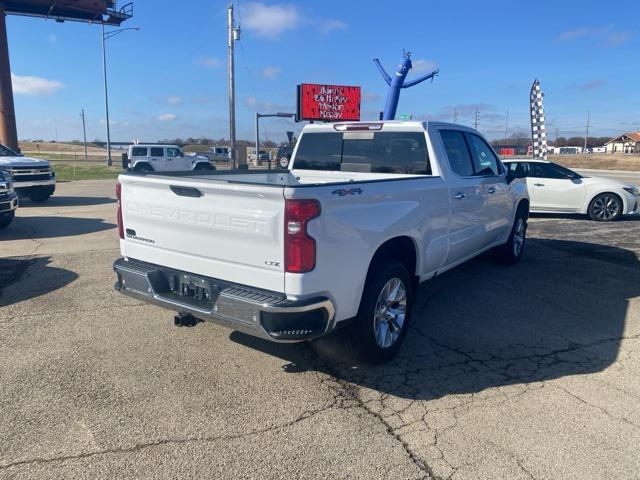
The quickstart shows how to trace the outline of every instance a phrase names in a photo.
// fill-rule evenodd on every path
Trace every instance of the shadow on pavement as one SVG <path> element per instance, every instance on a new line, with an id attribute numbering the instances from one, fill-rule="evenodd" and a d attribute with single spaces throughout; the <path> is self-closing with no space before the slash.
<path id="1" fill-rule="evenodd" d="M 530 218 L 539 218 L 560 219 L 577 220 L 581 220 L 587 222 L 592 222 L 596 225 L 607 224 L 605 223 L 593 221 L 587 214 L 568 214 L 556 213 L 558 214 L 550 213 L 530 213 Z M 614 222 L 640 221 L 640 214 L 634 214 L 632 215 L 624 215 Z"/>
<path id="2" fill-rule="evenodd" d="M 49 266 L 51 260 L 48 256 L 34 259 L 20 259 L 16 258 L 0 259 L 0 307 L 6 306 L 40 296 L 63 287 L 77 279 L 78 275 L 74 272 L 61 268 Z M 33 282 L 28 288 L 12 289 L 7 293 L 6 288 L 29 276 L 37 276 L 39 282 Z"/>
<path id="3" fill-rule="evenodd" d="M 520 264 L 510 267 L 495 264 L 485 257 L 478 258 L 422 285 L 418 293 L 412 325 L 398 358 L 386 365 L 376 367 L 361 365 L 344 355 L 338 335 L 333 335 L 309 344 L 285 345 L 271 343 L 233 332 L 232 340 L 281 358 L 289 362 L 284 368 L 289 372 L 317 370 L 364 387 L 403 398 L 427 400 L 454 394 L 476 393 L 489 388 L 520 384 L 600 371 L 615 362 L 622 338 L 630 299 L 640 296 L 640 263 L 634 252 L 619 248 L 573 241 L 528 239 L 528 250 Z"/>
<path id="4" fill-rule="evenodd" d="M 116 203 L 115 199 L 107 197 L 58 196 L 54 195 L 48 201 L 38 203 L 30 200 L 26 197 L 20 197 L 20 207 L 51 207 L 84 206 L 89 206 L 107 204 Z"/>
<path id="5" fill-rule="evenodd" d="M 97 232 L 117 227 L 116 225 L 106 222 L 102 219 L 96 218 L 81 218 L 61 216 L 39 216 L 27 217 L 17 216 L 14 220 L 13 224 L 4 230 L 0 230 L 0 241 L 7 240 L 39 239 L 61 237 L 73 236 Z"/>

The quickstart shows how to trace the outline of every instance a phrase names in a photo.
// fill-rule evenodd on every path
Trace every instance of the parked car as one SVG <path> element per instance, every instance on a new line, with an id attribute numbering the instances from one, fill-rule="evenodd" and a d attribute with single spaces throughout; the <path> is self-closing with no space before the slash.
<path id="1" fill-rule="evenodd" d="M 173 145 L 164 145 L 152 144 L 146 145 L 140 144 L 138 145 L 130 145 L 124 162 L 128 165 L 128 169 L 135 171 L 170 171 L 215 170 L 215 168 L 208 159 L 198 156 L 186 156 L 180 147 Z"/>
<path id="2" fill-rule="evenodd" d="M 511 175 L 526 179 L 531 205 L 531 212 L 548 213 L 570 213 L 587 214 L 592 219 L 598 221 L 611 221 L 619 219 L 622 215 L 637 213 L 640 206 L 639 191 L 636 186 L 626 184 L 607 178 L 583 176 L 572 170 L 551 162 L 540 160 L 508 160 L 503 160 Z"/>
<path id="3" fill-rule="evenodd" d="M 55 191 L 56 181 L 54 172 L 50 163 L 45 160 L 30 158 L 16 152 L 3 145 L 0 145 L 0 169 L 11 176 L 14 190 L 20 196 L 29 198 L 35 202 L 44 202 L 50 198 Z"/>
<path id="4" fill-rule="evenodd" d="M 212 162 L 229 162 L 231 158 L 231 151 L 229 147 L 211 147 L 208 151 L 204 152 L 198 152 L 197 155 L 206 158 Z"/>
<path id="5" fill-rule="evenodd" d="M 277 161 L 276 165 L 280 168 L 285 170 L 288 168 L 290 160 L 292 156 L 293 152 L 293 146 L 283 146 L 279 147 L 276 156 Z"/>
<path id="6" fill-rule="evenodd" d="M 176 320 L 191 315 L 276 342 L 306 341 L 345 327 L 344 334 L 364 360 L 378 364 L 394 357 L 408 332 L 417 284 L 432 278 L 481 253 L 493 249 L 497 257 L 508 264 L 518 262 L 524 251 L 529 204 L 524 180 L 509 181 L 506 170 L 486 140 L 477 131 L 457 124 L 389 121 L 308 125 L 304 128 L 288 172 L 215 172 L 210 175 L 145 174 L 122 173 L 117 186 L 119 234 L 122 258 L 114 263 L 117 291 L 181 313 Z"/>
<path id="7" fill-rule="evenodd" d="M 18 208 L 18 199 L 12 184 L 12 178 L 10 174 L 0 170 L 0 229 L 8 227 L 14 219 L 16 209 Z"/>
<path id="8" fill-rule="evenodd" d="M 259 153 L 259 159 L 260 163 L 267 163 L 271 161 L 271 152 L 266 150 L 260 150 Z M 248 153 L 247 158 L 249 162 L 255 162 L 256 155 L 255 153 L 255 149 L 250 153 Z"/>

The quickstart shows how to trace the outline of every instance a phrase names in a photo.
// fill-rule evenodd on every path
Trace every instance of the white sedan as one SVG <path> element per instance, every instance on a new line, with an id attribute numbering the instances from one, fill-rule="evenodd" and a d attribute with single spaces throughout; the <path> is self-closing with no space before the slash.
<path id="1" fill-rule="evenodd" d="M 621 215 L 638 213 L 640 206 L 640 192 L 636 186 L 626 184 L 607 178 L 583 176 L 571 170 L 551 162 L 540 160 L 518 160 L 508 159 L 503 161 L 508 170 L 509 176 L 513 178 L 526 178 L 530 199 L 530 211 L 541 213 L 570 213 L 587 214 L 592 219 L 598 221 L 612 221 L 618 219 Z"/>

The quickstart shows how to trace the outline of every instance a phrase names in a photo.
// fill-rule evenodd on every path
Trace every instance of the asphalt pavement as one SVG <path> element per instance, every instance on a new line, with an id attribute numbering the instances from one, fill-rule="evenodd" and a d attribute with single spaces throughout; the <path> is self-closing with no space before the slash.
<path id="1" fill-rule="evenodd" d="M 278 478 L 627 479 L 640 477 L 640 218 L 601 225 L 579 217 L 532 217 L 524 260 L 513 268 L 495 264 L 489 256 L 480 257 L 421 286 L 408 339 L 396 361 L 381 367 L 360 366 L 342 353 L 334 337 L 310 344 L 278 345 L 257 340 L 208 323 L 175 328 L 171 313 L 116 294 L 111 264 L 118 254 L 113 181 L 85 181 L 60 184 L 55 196 L 46 204 L 23 203 L 14 224 L 0 236 L 0 479 L 81 478 Z"/>

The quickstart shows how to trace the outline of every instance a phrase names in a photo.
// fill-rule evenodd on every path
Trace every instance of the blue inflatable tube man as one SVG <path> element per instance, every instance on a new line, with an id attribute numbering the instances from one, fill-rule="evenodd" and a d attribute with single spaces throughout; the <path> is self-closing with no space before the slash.
<path id="1" fill-rule="evenodd" d="M 383 120 L 394 120 L 396 113 L 400 95 L 400 89 L 407 88 L 416 85 L 428 79 L 433 79 L 439 73 L 439 69 L 411 81 L 405 81 L 408 73 L 412 67 L 411 56 L 411 52 L 404 52 L 402 61 L 398 66 L 393 79 L 389 76 L 377 58 L 373 59 L 382 76 L 390 88 L 389 89 L 383 115 Z"/>

